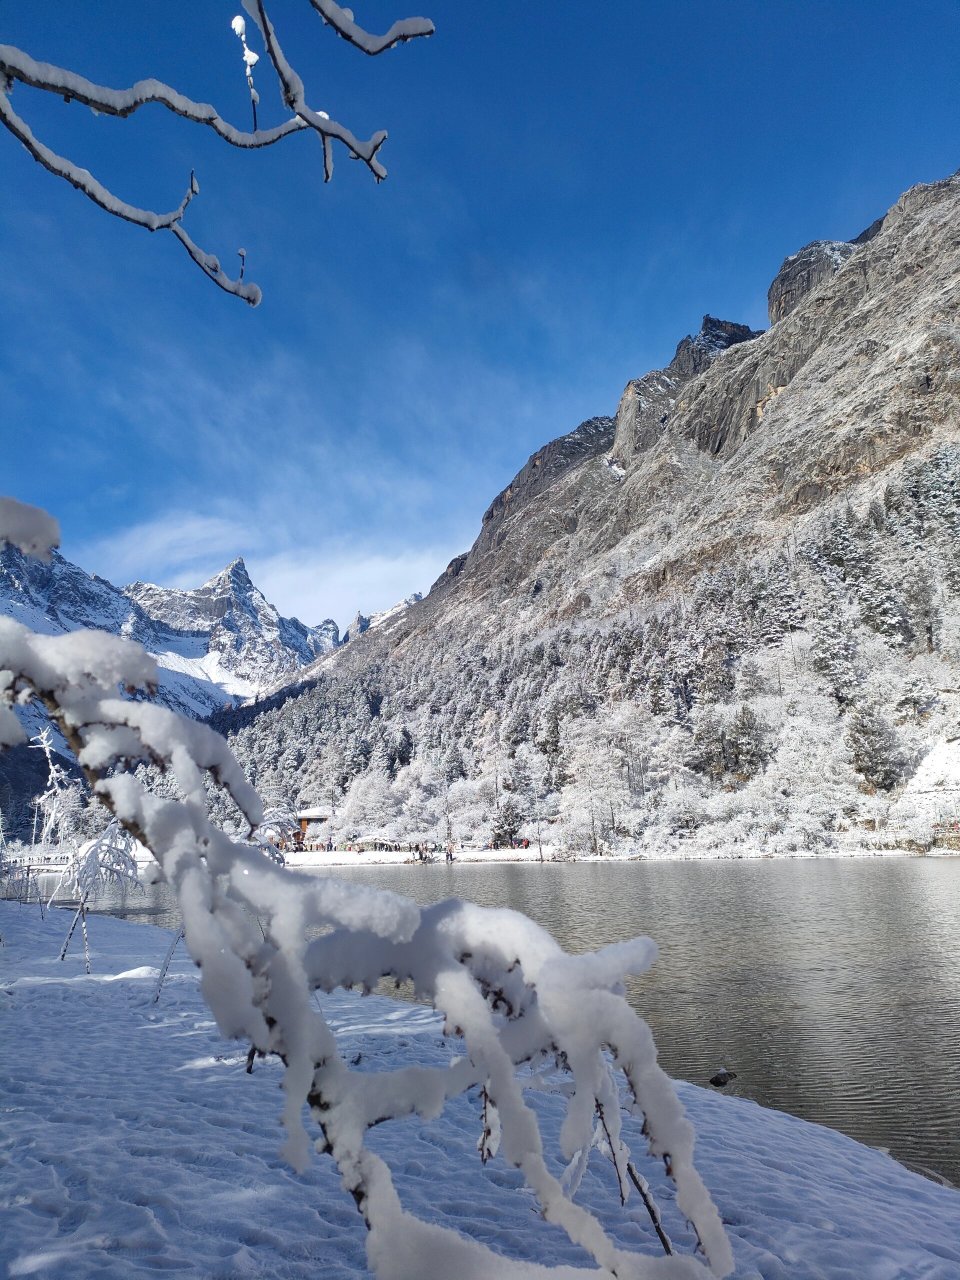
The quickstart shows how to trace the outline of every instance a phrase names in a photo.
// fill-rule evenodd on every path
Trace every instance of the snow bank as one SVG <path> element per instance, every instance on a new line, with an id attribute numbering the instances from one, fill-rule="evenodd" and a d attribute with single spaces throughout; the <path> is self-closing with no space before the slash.
<path id="1" fill-rule="evenodd" d="M 246 1074 L 244 1046 L 221 1039 L 200 994 L 198 974 L 180 946 L 157 1004 L 151 1003 L 158 971 L 172 936 L 162 929 L 92 916 L 93 975 L 85 976 L 79 952 L 57 961 L 70 914 L 0 903 L 0 1022 L 3 1033 L 0 1103 L 4 1116 L 0 1162 L 0 1275 L 52 1277 L 128 1277 L 155 1273 L 222 1278 L 250 1275 L 337 1280 L 366 1275 L 364 1226 L 328 1159 L 317 1159 L 299 1176 L 280 1158 L 280 1066 L 260 1061 Z M 841 1134 L 684 1084 L 681 1098 L 697 1128 L 697 1163 L 729 1227 L 740 1280 L 956 1280 L 960 1275 L 960 1192 L 938 1186 Z M 587 1257 L 538 1214 L 520 1175 L 499 1156 L 482 1165 L 475 1146 L 481 1131 L 481 1101 L 475 1092 L 451 1101 L 433 1121 L 402 1120 L 375 1130 L 369 1144 L 391 1163 L 403 1208 L 529 1262 L 586 1267 Z M 455 1048 L 431 1010 L 343 992 L 322 998 L 326 1016 L 365 1071 L 437 1066 Z M 613 1166 L 594 1151 L 577 1195 L 622 1248 L 658 1251 L 649 1220 L 634 1199 L 621 1209 Z M 662 1170 L 651 1160 L 639 1162 L 663 1206 L 666 1231 L 686 1253 L 693 1245 Z M 562 1100 L 545 1093 L 536 1103 L 547 1145 L 555 1149 L 564 1112 Z M 628 1117 L 623 1135 L 636 1153 L 645 1145 Z M 417 1280 L 453 1280 L 438 1256 L 436 1269 Z"/>

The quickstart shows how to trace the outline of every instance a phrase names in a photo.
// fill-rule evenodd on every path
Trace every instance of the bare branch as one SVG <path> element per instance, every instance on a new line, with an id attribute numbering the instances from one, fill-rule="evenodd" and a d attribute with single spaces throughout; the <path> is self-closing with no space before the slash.
<path id="1" fill-rule="evenodd" d="M 189 186 L 179 206 L 169 213 L 160 214 L 133 206 L 115 196 L 89 172 L 54 152 L 39 140 L 13 109 L 6 94 L 0 92 L 0 120 L 38 162 L 51 173 L 67 181 L 105 211 L 121 219 L 143 227 L 149 231 L 170 230 L 206 275 L 226 291 L 255 306 L 261 300 L 261 292 L 258 286 L 231 280 L 223 272 L 217 259 L 201 250 L 182 228 L 181 219 L 191 201 L 199 192 L 199 187 L 192 173 Z"/>
<path id="2" fill-rule="evenodd" d="M 167 214 L 141 209 L 119 199 L 88 172 L 44 146 L 10 104 L 9 95 L 16 82 L 81 103 L 99 114 L 125 119 L 147 104 L 157 104 L 179 116 L 209 128 L 230 145 L 244 149 L 259 149 L 273 145 L 290 135 L 311 128 L 321 139 L 325 182 L 333 175 L 333 142 L 339 142 L 366 165 L 379 183 L 388 173 L 377 156 L 388 135 L 382 129 L 363 142 L 347 128 L 307 104 L 304 83 L 285 56 L 262 0 L 241 0 L 244 8 L 257 24 L 279 83 L 284 101 L 294 116 L 271 129 L 259 129 L 257 115 L 258 96 L 251 72 L 259 56 L 247 47 L 243 17 L 236 17 L 231 26 L 242 42 L 246 78 L 253 110 L 253 132 L 241 130 L 224 120 L 212 105 L 192 100 L 158 79 L 143 79 L 122 90 L 94 83 L 69 69 L 35 60 L 16 47 L 0 44 L 0 121 L 49 172 L 69 182 L 108 213 L 152 231 L 171 230 L 203 272 L 221 288 L 255 306 L 260 300 L 260 290 L 240 277 L 234 281 L 224 273 L 217 258 L 199 248 L 182 227 L 182 216 L 198 188 L 193 178 L 181 206 Z M 368 54 L 375 55 L 396 44 L 434 33 L 433 22 L 417 17 L 396 22 L 383 37 L 367 33 L 354 22 L 351 13 L 332 0 L 310 0 L 313 6 L 333 31 Z"/>
<path id="3" fill-rule="evenodd" d="M 0 44 L 0 77 L 20 82 L 36 89 L 54 93 L 68 101 L 77 101 L 101 114 L 125 119 L 147 104 L 157 104 L 182 117 L 210 128 L 229 144 L 238 148 L 257 149 L 269 146 L 305 128 L 305 122 L 294 117 L 271 129 L 245 133 L 226 122 L 210 104 L 196 102 L 180 94 L 161 81 L 150 79 L 138 81 L 128 89 L 118 90 L 96 84 L 73 72 L 55 65 L 37 62 L 18 49 Z"/>
<path id="4" fill-rule="evenodd" d="M 309 0 L 313 6 L 322 17 L 341 37 L 370 56 L 374 56 L 400 43 L 434 34 L 436 28 L 431 20 L 423 18 L 409 18 L 395 22 L 383 36 L 374 36 L 357 25 L 350 14 L 333 0 Z"/>
<path id="5" fill-rule="evenodd" d="M 245 253 L 241 252 L 241 271 L 237 280 L 233 280 L 226 275 L 216 257 L 200 249 L 185 230 L 180 222 L 175 222 L 169 229 L 186 249 L 190 257 L 215 284 L 226 292 L 242 298 L 253 306 L 258 305 L 262 295 L 258 285 L 244 283 Z"/>
<path id="6" fill-rule="evenodd" d="M 364 162 L 379 182 L 386 178 L 388 172 L 376 157 L 387 137 L 386 131 L 378 131 L 366 142 L 359 141 L 350 131 L 323 112 L 312 108 L 306 103 L 304 82 L 284 55 L 274 28 L 267 14 L 263 0 L 243 0 L 243 6 L 258 25 L 267 51 L 280 83 L 285 105 L 294 112 L 298 119 L 318 133 L 324 141 L 325 180 L 329 181 L 334 170 L 329 140 L 337 140 L 343 143 L 354 156 Z"/>

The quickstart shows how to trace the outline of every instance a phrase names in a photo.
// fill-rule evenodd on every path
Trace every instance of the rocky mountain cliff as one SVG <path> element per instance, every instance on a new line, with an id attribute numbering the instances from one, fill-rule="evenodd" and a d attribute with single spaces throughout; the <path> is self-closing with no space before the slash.
<path id="1" fill-rule="evenodd" d="M 291 676 L 338 645 L 337 625 L 330 620 L 314 628 L 281 616 L 252 583 L 242 560 L 238 559 L 200 588 L 190 591 L 163 588 L 139 582 L 122 590 L 55 554 L 48 564 L 28 559 L 10 545 L 0 549 L 0 612 L 49 635 L 88 627 L 134 638 L 157 658 L 161 672 L 158 700 L 191 716 L 204 716 L 235 700 L 247 698 Z"/>
<path id="2" fill-rule="evenodd" d="M 787 524 L 801 523 L 809 511 L 874 490 L 882 473 L 955 433 L 960 332 L 956 326 L 957 274 L 960 263 L 960 180 L 955 178 L 911 190 L 856 243 L 817 242 L 787 259 L 770 290 L 771 328 L 763 334 L 706 316 L 700 334 L 682 341 L 671 364 L 627 384 L 613 420 L 596 418 L 539 450 L 486 512 L 482 531 L 470 552 L 454 560 L 422 605 L 406 613 L 393 640 L 431 626 L 465 600 L 510 601 L 540 626 L 578 615 L 605 616 L 624 606 L 649 602 L 677 582 L 750 549 L 783 544 Z M 349 657 L 356 664 L 363 649 L 355 647 Z"/>
<path id="3" fill-rule="evenodd" d="M 266 704 L 220 720 L 257 780 L 339 800 L 346 827 L 411 823 L 481 836 L 545 821 L 571 845 L 617 844 L 659 852 L 685 840 L 743 842 L 773 853 L 820 848 L 897 818 L 901 830 L 930 831 L 909 798 L 922 761 L 957 729 L 960 676 L 960 404 L 960 180 L 953 178 L 907 192 L 884 217 L 850 243 L 816 242 L 786 259 L 770 290 L 771 327 L 764 334 L 707 316 L 699 333 L 683 340 L 669 366 L 629 382 L 613 418 L 594 418 L 536 452 L 487 511 L 475 546 L 454 559 L 425 599 L 316 664 Z"/>

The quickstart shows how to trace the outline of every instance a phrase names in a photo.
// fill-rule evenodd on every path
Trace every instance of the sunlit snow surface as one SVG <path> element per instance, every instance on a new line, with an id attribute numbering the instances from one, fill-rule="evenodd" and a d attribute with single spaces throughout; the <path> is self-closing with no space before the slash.
<path id="1" fill-rule="evenodd" d="M 265 1062 L 246 1075 L 244 1047 L 221 1040 L 199 995 L 197 972 L 179 950 L 157 1005 L 150 1003 L 170 935 L 162 930 L 98 916 L 89 920 L 94 973 L 86 977 L 79 942 L 63 964 L 57 958 L 71 916 L 0 903 L 0 1274 L 72 1278 L 153 1275 L 338 1279 L 366 1274 L 363 1223 L 327 1160 L 318 1158 L 303 1177 L 280 1161 L 280 1068 Z M 682 1099 L 698 1130 L 697 1162 L 729 1227 L 742 1280 L 958 1280 L 960 1276 L 960 1192 L 940 1187 L 833 1131 L 684 1085 Z M 583 1266 L 585 1258 L 539 1216 L 530 1195 L 515 1191 L 520 1177 L 498 1158 L 483 1167 L 478 1159 L 479 1103 L 470 1097 L 454 1102 L 436 1122 L 385 1125 L 370 1140 L 394 1167 L 401 1196 L 418 1213 L 451 1224 L 518 1258 Z M 322 999 L 329 1018 L 370 1071 L 405 1062 L 433 1063 L 457 1047 L 441 1039 L 438 1019 L 423 1008 L 345 994 Z M 580 1193 L 624 1246 L 657 1252 L 648 1219 L 634 1202 L 620 1209 L 610 1166 L 595 1153 Z M 662 1175 L 648 1161 L 642 1165 L 664 1207 L 667 1231 L 686 1252 L 691 1245 Z M 555 1098 L 540 1101 L 547 1138 L 553 1140 L 560 1114 Z M 638 1153 L 644 1144 L 629 1121 L 624 1135 Z M 416 1280 L 454 1280 L 422 1273 Z"/>

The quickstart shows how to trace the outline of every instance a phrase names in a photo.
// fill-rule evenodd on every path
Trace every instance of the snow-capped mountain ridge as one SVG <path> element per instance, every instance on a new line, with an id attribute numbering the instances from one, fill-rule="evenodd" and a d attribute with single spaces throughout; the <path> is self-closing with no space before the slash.
<path id="1" fill-rule="evenodd" d="M 198 589 L 188 590 L 160 587 L 139 581 L 126 587 L 123 593 L 139 605 L 152 619 L 186 632 L 198 632 L 209 636 L 209 648 L 225 666 L 238 668 L 230 656 L 243 651 L 246 656 L 240 665 L 260 686 L 288 673 L 337 647 L 340 641 L 337 625 L 329 618 L 316 627 L 308 627 L 297 619 L 283 617 L 254 585 L 242 558 L 237 558 Z"/>
<path id="2" fill-rule="evenodd" d="M 161 674 L 158 698 L 163 703 L 198 718 L 237 700 L 245 700 L 289 677 L 340 643 L 337 625 L 329 620 L 316 627 L 308 627 L 295 618 L 284 618 L 253 584 L 242 559 L 237 559 L 196 590 L 170 589 L 139 581 L 123 589 L 85 571 L 55 552 L 49 564 L 29 559 L 8 545 L 0 551 L 0 612 L 48 635 L 92 627 L 139 641 L 157 660 Z"/>
<path id="3" fill-rule="evenodd" d="M 423 597 L 421 592 L 414 593 L 386 609 L 369 615 L 365 615 L 358 611 L 344 633 L 340 644 L 344 645 L 370 630 L 378 628 L 396 619 L 412 606 L 421 602 Z"/>

